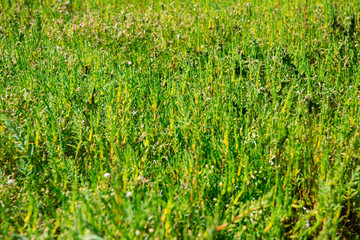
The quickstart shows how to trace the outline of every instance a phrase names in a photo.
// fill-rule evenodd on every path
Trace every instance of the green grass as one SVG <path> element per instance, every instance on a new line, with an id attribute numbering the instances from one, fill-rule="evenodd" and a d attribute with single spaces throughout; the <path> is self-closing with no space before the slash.
<path id="1" fill-rule="evenodd" d="M 62 1 L 20 1 L 1 0 L 0 5 L 0 238 L 9 239 L 305 239 L 359 239 L 360 229 L 360 104 L 359 1 L 237 1 L 233 0 L 113 1 L 78 0 Z"/>

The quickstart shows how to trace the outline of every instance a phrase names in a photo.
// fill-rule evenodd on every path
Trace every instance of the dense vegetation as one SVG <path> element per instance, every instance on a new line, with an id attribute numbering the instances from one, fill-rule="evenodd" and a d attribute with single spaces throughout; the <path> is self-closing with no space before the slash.
<path id="1" fill-rule="evenodd" d="M 0 7 L 0 238 L 11 239 L 136 239 L 266 239 L 313 238 L 354 239 L 360 235 L 360 110 L 359 1 L 262 1 L 206 0 L 140 1 L 84 0 L 58 1 L 2 0 Z"/>

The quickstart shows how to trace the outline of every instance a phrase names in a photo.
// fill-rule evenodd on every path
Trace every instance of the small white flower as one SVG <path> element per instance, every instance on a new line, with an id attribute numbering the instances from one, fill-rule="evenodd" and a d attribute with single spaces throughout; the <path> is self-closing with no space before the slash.
<path id="1" fill-rule="evenodd" d="M 132 196 L 132 192 L 130 191 L 129 190 L 126 194 L 126 197 L 129 198 Z"/>
<path id="2" fill-rule="evenodd" d="M 9 180 L 8 178 L 8 182 L 7 180 L 8 185 L 15 185 L 16 181 L 15 180 L 10 178 Z"/>
<path id="3" fill-rule="evenodd" d="M 138 230 L 137 229 L 135 233 L 137 237 L 138 236 L 140 235 L 140 231 Z"/>
<path id="4" fill-rule="evenodd" d="M 104 178 L 107 178 L 111 176 L 111 174 L 109 173 L 104 173 L 103 177 L 104 175 Z"/>
<path id="5" fill-rule="evenodd" d="M 305 223 L 307 229 L 308 228 L 310 227 L 310 223 L 309 219 L 306 219 L 306 225 Z"/>
<path id="6" fill-rule="evenodd" d="M 132 65 L 132 62 L 130 61 L 129 60 L 128 65 Z"/>

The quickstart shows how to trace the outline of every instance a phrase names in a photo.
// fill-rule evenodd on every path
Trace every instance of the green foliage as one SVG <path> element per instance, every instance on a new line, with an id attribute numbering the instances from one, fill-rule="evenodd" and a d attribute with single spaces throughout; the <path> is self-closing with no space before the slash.
<path id="1" fill-rule="evenodd" d="M 359 74 L 359 1 L 252 1 L 216 0 L 152 1 L 116 0 L 26 1 L 0 1 L 0 238 L 11 239 L 119 239 L 308 239 L 359 239 L 360 207 L 360 155 L 359 102 L 360 97 Z"/>

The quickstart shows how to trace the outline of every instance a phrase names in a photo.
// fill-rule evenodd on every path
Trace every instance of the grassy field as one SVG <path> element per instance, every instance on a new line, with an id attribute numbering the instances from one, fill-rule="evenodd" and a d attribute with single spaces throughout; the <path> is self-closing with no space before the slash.
<path id="1" fill-rule="evenodd" d="M 175 0 L 171 1 L 53 0 L 0 0 L 0 239 L 314 239 L 360 239 L 360 71 L 359 35 L 360 1 L 295 1 Z"/>

